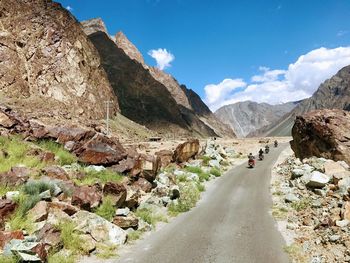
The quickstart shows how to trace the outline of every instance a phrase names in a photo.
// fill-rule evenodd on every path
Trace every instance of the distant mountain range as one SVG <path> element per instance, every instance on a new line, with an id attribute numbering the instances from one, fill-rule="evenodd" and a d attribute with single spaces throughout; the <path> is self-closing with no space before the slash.
<path id="1" fill-rule="evenodd" d="M 272 105 L 265 103 L 258 103 L 250 101 L 245 101 L 229 105 L 224 106 L 218 109 L 215 114 L 220 120 L 230 125 L 235 132 L 238 137 L 252 136 L 257 130 L 270 125 L 278 120 L 287 113 L 294 109 L 298 103 L 291 102 L 277 105 Z"/>
<path id="2" fill-rule="evenodd" d="M 250 137 L 255 136 L 290 136 L 292 127 L 294 123 L 296 116 L 318 109 L 342 109 L 350 111 L 350 66 L 346 66 L 340 70 L 331 78 L 327 80 L 319 86 L 318 90 L 309 98 L 299 102 L 295 102 L 278 105 L 269 105 L 265 103 L 260 104 L 253 102 L 240 102 L 235 104 L 224 106 L 215 112 L 219 119 L 229 124 L 234 130 L 238 136 L 242 137 L 246 136 Z"/>

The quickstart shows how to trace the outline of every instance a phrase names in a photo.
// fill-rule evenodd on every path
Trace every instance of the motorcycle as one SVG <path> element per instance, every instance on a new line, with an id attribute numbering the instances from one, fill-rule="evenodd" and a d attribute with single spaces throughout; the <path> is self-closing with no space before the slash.
<path id="1" fill-rule="evenodd" d="M 264 158 L 264 155 L 263 154 L 259 154 L 259 159 L 261 162 Z"/>
<path id="2" fill-rule="evenodd" d="M 268 154 L 269 152 L 269 148 L 265 148 L 265 153 Z"/>
<path id="3" fill-rule="evenodd" d="M 248 161 L 248 167 L 250 168 L 254 168 L 255 164 L 255 160 L 251 159 L 249 160 Z"/>

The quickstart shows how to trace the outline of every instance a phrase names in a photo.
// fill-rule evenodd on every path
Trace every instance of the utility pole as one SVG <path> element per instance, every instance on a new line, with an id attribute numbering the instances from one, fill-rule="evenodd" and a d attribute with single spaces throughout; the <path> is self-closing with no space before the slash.
<path id="1" fill-rule="evenodd" d="M 112 103 L 112 101 L 105 101 L 106 107 L 106 135 L 109 136 L 109 117 L 110 103 Z"/>

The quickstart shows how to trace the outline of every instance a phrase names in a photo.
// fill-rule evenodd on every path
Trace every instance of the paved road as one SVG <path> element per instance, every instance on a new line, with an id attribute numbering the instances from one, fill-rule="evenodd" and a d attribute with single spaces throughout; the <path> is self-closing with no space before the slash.
<path id="1" fill-rule="evenodd" d="M 147 237 L 129 249 L 129 251 L 121 254 L 121 259 L 115 262 L 122 263 L 138 262 L 147 263 L 190 263 L 224 263 L 228 262 L 233 263 L 239 262 L 250 263 L 258 262 L 278 263 L 289 262 L 283 251 L 284 242 L 276 227 L 273 219 L 269 212 L 272 203 L 269 193 L 269 185 L 272 166 L 284 147 L 272 148 L 271 153 L 266 156 L 264 161 L 257 161 L 257 166 L 253 169 L 248 169 L 245 164 L 234 168 L 212 184 L 196 207 L 187 213 L 183 214 L 157 232 Z"/>

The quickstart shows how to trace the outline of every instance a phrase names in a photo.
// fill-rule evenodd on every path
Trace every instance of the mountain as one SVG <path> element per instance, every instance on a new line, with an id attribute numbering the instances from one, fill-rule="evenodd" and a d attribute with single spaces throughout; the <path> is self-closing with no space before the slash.
<path id="1" fill-rule="evenodd" d="M 267 127 L 263 130 L 259 131 L 259 134 L 263 135 L 272 136 L 287 136 L 291 135 L 292 126 L 293 126 L 296 116 L 303 115 L 303 114 L 314 110 L 325 109 L 341 109 L 345 110 L 350 111 L 350 66 L 346 66 L 340 70 L 331 78 L 327 80 L 319 86 L 318 90 L 309 98 L 304 100 L 292 111 L 284 116 L 279 120 L 277 120 L 274 124 Z"/>
<path id="2" fill-rule="evenodd" d="M 265 103 L 258 103 L 250 101 L 244 101 L 224 106 L 218 109 L 215 114 L 220 120 L 230 125 L 238 137 L 244 137 L 253 135 L 256 130 L 260 129 L 269 125 L 280 119 L 284 115 L 292 110 L 297 104 L 292 102 L 276 105 L 272 105 Z"/>
<path id="3" fill-rule="evenodd" d="M 101 67 L 100 57 L 97 51 L 82 29 L 80 23 L 65 9 L 60 4 L 47 0 L 29 0 L 23 1 L 1 0 L 0 5 L 1 30 L 0 35 L 0 101 L 33 118 L 47 118 L 51 120 L 82 119 L 102 119 L 105 115 L 105 101 L 112 101 L 111 114 L 116 113 L 119 109 L 118 102 L 105 72 Z"/>
<path id="4" fill-rule="evenodd" d="M 91 20 L 81 22 L 84 28 L 86 33 L 97 49 L 100 55 L 103 67 L 107 73 L 110 82 L 118 98 L 121 112 L 126 117 L 151 129 L 159 131 L 165 134 L 188 135 L 194 135 L 203 137 L 210 136 L 234 136 L 233 132 L 229 129 L 224 133 L 220 133 L 221 129 L 217 129 L 212 127 L 201 119 L 193 109 L 185 92 L 180 86 L 178 82 L 170 75 L 156 68 L 150 67 L 146 65 L 141 54 L 135 46 L 127 38 L 121 31 L 114 38 L 109 36 L 105 29 L 98 29 L 98 26 L 93 26 Z"/>

